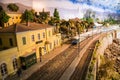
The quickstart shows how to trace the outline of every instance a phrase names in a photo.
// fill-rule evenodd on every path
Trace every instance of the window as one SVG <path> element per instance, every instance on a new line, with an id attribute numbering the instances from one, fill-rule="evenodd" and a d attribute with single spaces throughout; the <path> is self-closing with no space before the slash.
<path id="1" fill-rule="evenodd" d="M 16 18 L 17 19 L 18 19 L 17 15 Z"/>
<path id="2" fill-rule="evenodd" d="M 12 38 L 9 38 L 10 46 L 13 46 L 13 42 Z"/>
<path id="3" fill-rule="evenodd" d="M 14 70 L 18 68 L 18 65 L 16 57 L 14 60 L 13 58 L 13 66 Z"/>
<path id="4" fill-rule="evenodd" d="M 40 34 L 38 34 L 38 40 L 40 40 Z"/>
<path id="5" fill-rule="evenodd" d="M 23 45 L 27 44 L 26 43 L 26 37 L 22 37 Z"/>
<path id="6" fill-rule="evenodd" d="M 43 31 L 43 38 L 45 38 L 45 33 Z"/>
<path id="7" fill-rule="evenodd" d="M 14 17 L 11 18 L 14 19 Z"/>
<path id="8" fill-rule="evenodd" d="M 55 40 L 54 42 L 54 48 L 56 45 Z"/>
<path id="9" fill-rule="evenodd" d="M 58 45 L 58 40 L 56 40 L 56 44 Z"/>
<path id="10" fill-rule="evenodd" d="M 51 36 L 51 32 L 49 30 L 49 38 Z"/>
<path id="11" fill-rule="evenodd" d="M 4 63 L 2 63 L 0 67 L 1 72 L 2 76 L 6 75 L 8 73 L 7 69 L 7 65 Z"/>
<path id="12" fill-rule="evenodd" d="M 30 36 L 32 37 L 32 41 L 35 41 L 34 35 Z"/>
<path id="13" fill-rule="evenodd" d="M 52 49 L 52 43 L 50 43 L 50 49 Z"/>
<path id="14" fill-rule="evenodd" d="M 0 37 L 0 45 L 2 45 L 2 39 Z"/>
<path id="15" fill-rule="evenodd" d="M 44 52 L 46 55 L 46 45 L 44 48 Z"/>
<path id="16" fill-rule="evenodd" d="M 52 35 L 54 35 L 54 29 L 52 29 Z"/>

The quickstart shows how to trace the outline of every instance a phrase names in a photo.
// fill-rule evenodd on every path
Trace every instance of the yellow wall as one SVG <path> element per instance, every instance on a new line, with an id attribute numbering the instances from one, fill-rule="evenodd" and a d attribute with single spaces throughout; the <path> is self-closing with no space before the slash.
<path id="1" fill-rule="evenodd" d="M 0 33 L 0 37 L 2 40 L 2 45 L 0 45 L 0 48 L 4 48 L 5 47 L 9 48 L 14 47 L 16 46 L 15 35 L 14 33 Z M 10 45 L 9 40 L 11 38 L 13 42 L 13 46 Z"/>
<path id="2" fill-rule="evenodd" d="M 13 69 L 13 65 L 12 62 L 14 58 L 18 59 L 17 53 L 18 55 L 17 47 L 13 47 L 15 48 L 11 48 L 3 51 L 0 51 L 0 65 L 3 63 L 7 64 L 8 75 L 9 74 L 10 74 L 16 71 L 16 70 Z M 1 71 L 0 72 L 0 80 L 2 78 Z"/>
<path id="3" fill-rule="evenodd" d="M 4 24 L 4 27 L 7 27 L 11 25 L 16 23 L 20 23 L 21 22 L 21 18 L 22 14 L 20 13 L 10 13 L 12 14 L 8 13 L 7 12 L 8 17 L 9 15 L 10 17 L 8 22 Z"/>
<path id="4" fill-rule="evenodd" d="M 47 48 L 46 52 L 48 53 L 54 49 L 56 47 L 60 46 L 61 44 L 61 35 L 59 34 L 55 35 L 55 33 L 53 36 L 53 27 L 51 27 L 49 28 L 37 30 L 34 30 L 30 31 L 20 32 L 16 33 L 16 37 L 15 34 L 6 33 L 0 34 L 0 36 L 3 40 L 4 38 L 4 43 L 2 43 L 6 46 L 9 46 L 9 42 L 7 42 L 7 41 L 9 37 L 14 39 L 14 44 L 18 46 L 16 46 L 16 47 L 8 49 L 9 50 L 0 51 L 0 61 L 1 65 L 3 61 L 4 62 L 10 67 L 6 67 L 8 68 L 8 72 L 10 72 L 7 74 L 10 74 L 14 72 L 15 72 L 13 68 L 12 59 L 14 57 L 16 57 L 19 61 L 19 57 L 27 54 L 31 54 L 32 52 L 36 52 L 36 55 L 39 62 L 40 55 L 39 50 L 40 47 L 42 47 L 42 55 L 45 55 L 44 50 L 43 46 L 44 48 L 46 45 L 46 50 Z M 24 46 L 23 44 L 22 37 L 26 37 L 26 43 Z M 32 35 L 34 35 L 35 39 L 35 41 L 32 41 L 31 36 Z M 45 38 L 43 38 L 43 31 L 45 34 Z M 36 42 L 39 42 L 37 41 L 43 41 L 40 43 L 36 44 Z M 54 41 L 56 44 L 58 40 L 58 45 L 57 43 L 55 47 L 54 45 Z M 40 34 L 40 40 L 38 38 L 38 34 Z M 45 44 L 46 41 L 50 42 L 47 44 Z M 50 48 L 50 43 L 52 46 L 52 48 Z M 15 39 L 17 43 L 18 44 L 15 44 Z M 49 34 L 50 32 L 50 36 Z M 19 64 L 20 66 L 20 63 Z"/>
<path id="5" fill-rule="evenodd" d="M 59 38 L 58 36 L 52 34 L 52 32 L 53 28 L 46 28 L 48 29 L 43 29 L 39 30 L 29 31 L 17 33 L 17 43 L 18 49 L 20 52 L 19 56 L 20 54 L 20 56 L 25 54 L 26 51 L 26 53 L 29 52 L 33 52 L 31 51 L 36 50 L 36 54 L 38 59 L 40 55 L 39 54 L 39 48 L 42 47 L 42 55 L 46 54 L 44 52 L 43 46 L 44 48 L 46 45 L 47 52 L 46 50 L 47 53 L 51 51 L 53 48 L 54 50 L 54 41 L 56 41 L 57 42 L 58 40 L 58 45 L 57 43 L 55 47 L 59 46 L 61 43 L 61 34 Z M 22 37 L 26 37 L 26 42 L 27 40 L 26 45 L 23 45 Z M 35 39 L 35 41 L 32 41 L 31 36 L 34 35 Z M 43 41 L 41 43 L 37 44 L 35 43 L 38 41 Z M 47 41 L 51 42 L 49 44 L 45 44 L 46 40 Z M 40 34 L 40 40 L 38 40 L 38 34 Z M 45 33 L 45 38 L 43 38 L 43 33 Z M 50 44 L 52 44 L 52 48 L 50 50 Z"/>

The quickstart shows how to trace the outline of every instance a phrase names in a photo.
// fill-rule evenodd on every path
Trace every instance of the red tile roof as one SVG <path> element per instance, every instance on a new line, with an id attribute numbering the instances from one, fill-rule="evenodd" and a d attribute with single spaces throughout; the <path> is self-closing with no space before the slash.
<path id="1" fill-rule="evenodd" d="M 14 33 L 28 31 L 36 30 L 48 28 L 52 27 L 52 26 L 45 24 L 31 23 L 29 23 L 29 26 L 26 26 L 24 22 L 23 24 L 17 24 L 7 27 L 6 27 L 2 29 L 0 29 L 0 33 Z"/>

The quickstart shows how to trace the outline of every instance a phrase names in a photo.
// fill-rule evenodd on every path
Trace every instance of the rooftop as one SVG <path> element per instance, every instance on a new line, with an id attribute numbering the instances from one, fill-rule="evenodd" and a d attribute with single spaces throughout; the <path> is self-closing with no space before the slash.
<path id="1" fill-rule="evenodd" d="M 0 29 L 0 33 L 15 33 L 27 31 L 37 30 L 42 29 L 53 27 L 47 24 L 31 23 L 29 23 L 29 27 L 28 25 L 27 27 L 25 23 L 18 23 L 20 24 L 15 24 L 8 27 L 6 27 L 2 29 Z"/>

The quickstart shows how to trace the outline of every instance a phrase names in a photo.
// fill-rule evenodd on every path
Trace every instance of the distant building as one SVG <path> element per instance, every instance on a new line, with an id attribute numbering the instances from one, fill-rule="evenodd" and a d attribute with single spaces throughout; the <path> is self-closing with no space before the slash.
<path id="1" fill-rule="evenodd" d="M 42 56 L 48 53 L 54 49 L 55 48 L 61 45 L 61 34 L 55 34 L 54 31 L 54 27 L 46 24 L 29 23 L 31 24 L 29 26 L 25 26 L 25 24 L 20 24 L 12 25 L 12 26 L 1 29 L 0 30 L 0 71 L 0 80 L 3 77 L 5 77 L 10 74 L 16 72 L 16 71 L 20 66 L 22 69 L 26 69 L 36 63 L 40 61 Z"/>
<path id="2" fill-rule="evenodd" d="M 20 13 L 16 12 L 7 12 L 7 15 L 10 16 L 9 21 L 6 23 L 4 23 L 4 27 L 7 27 L 14 24 L 22 22 L 21 21 L 21 19 L 22 13 L 18 12 Z"/>
<path id="3" fill-rule="evenodd" d="M 0 4 L 3 8 L 3 11 L 4 9 L 6 13 L 9 17 L 10 15 L 9 21 L 6 23 L 4 23 L 4 27 L 7 27 L 14 24 L 22 22 L 21 21 L 21 17 L 23 12 L 27 9 L 29 10 L 33 8 L 17 3 L 15 3 L 19 8 L 20 9 L 16 12 L 11 11 L 7 8 L 8 4 L 0 3 Z"/>

